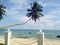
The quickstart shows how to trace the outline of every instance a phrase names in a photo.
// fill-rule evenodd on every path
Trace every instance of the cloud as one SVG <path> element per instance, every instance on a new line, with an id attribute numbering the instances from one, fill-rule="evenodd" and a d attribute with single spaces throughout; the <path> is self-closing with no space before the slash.
<path id="1" fill-rule="evenodd" d="M 46 7 L 47 6 L 51 7 L 52 6 L 56 6 L 60 7 L 60 4 L 59 3 L 51 2 L 46 2 L 42 3 L 44 2 L 38 2 L 41 4 Z"/>
<path id="2" fill-rule="evenodd" d="M 41 23 L 43 23 L 43 28 L 48 29 L 60 29 L 59 26 L 60 28 L 60 9 L 59 11 L 60 8 L 58 6 L 56 9 L 48 13 L 42 18 L 41 19 Z"/>
<path id="3" fill-rule="evenodd" d="M 14 15 L 18 15 L 19 13 L 19 11 L 17 11 L 10 9 L 6 9 L 6 14 L 9 15 L 13 16 Z"/>
<path id="4" fill-rule="evenodd" d="M 55 21 L 51 20 L 57 16 L 49 15 L 44 16 L 46 17 L 41 18 L 41 23 L 43 23 L 48 26 L 53 26 L 53 22 Z"/>
<path id="5" fill-rule="evenodd" d="M 50 12 L 49 14 L 54 15 L 60 15 L 60 7 L 58 7 L 58 8 Z"/>
<path id="6" fill-rule="evenodd" d="M 24 4 L 25 2 L 25 5 L 28 0 L 8 0 L 12 3 L 13 3 L 17 4 L 15 3 Z"/>
<path id="7" fill-rule="evenodd" d="M 60 25 L 60 20 L 57 20 L 58 17 L 60 18 L 59 13 L 60 15 L 60 7 L 58 7 L 56 6 L 60 6 L 60 5 L 52 2 L 46 2 L 48 3 L 44 2 L 44 3 L 40 1 L 39 3 L 46 7 L 48 6 L 52 7 L 55 6 L 58 8 L 55 9 L 54 7 L 54 10 L 49 12 L 43 17 L 41 19 L 39 23 L 39 21 L 35 22 L 31 20 L 26 24 L 23 26 L 22 27 L 20 26 L 22 28 L 35 29 L 43 28 L 46 29 L 53 29 L 55 26 L 58 30 L 58 25 L 60 28 L 59 23 Z M 6 10 L 7 12 L 7 16 L 8 14 L 10 18 L 11 16 L 12 20 L 16 20 L 16 22 L 21 23 L 22 23 L 28 20 L 29 18 L 23 15 L 27 14 L 23 12 L 23 11 L 27 12 L 25 10 L 29 8 L 30 7 L 28 3 L 28 0 L 10 0 L 10 4 L 11 3 L 14 5 L 10 7 L 12 8 Z M 22 9 L 22 13 L 21 11 Z M 47 10 L 46 9 L 46 11 L 47 11 Z M 19 28 L 19 27 L 18 26 L 18 28 Z M 58 16 L 57 16 L 57 15 L 58 15 Z"/>
<path id="8" fill-rule="evenodd" d="M 12 9 L 17 10 L 22 10 L 26 9 L 30 7 L 28 3 L 28 0 L 11 0 L 9 1 L 13 4 Z"/>
<path id="9" fill-rule="evenodd" d="M 29 28 L 29 26 L 31 30 L 31 28 L 34 29 L 38 29 L 43 27 L 44 29 L 45 27 L 44 28 L 45 25 L 48 29 L 48 27 L 53 27 L 55 23 L 54 22 L 52 19 L 56 18 L 56 16 L 51 15 L 47 15 L 41 18 L 41 22 L 37 21 L 35 24 L 35 22 L 31 20 L 26 24 L 25 23 L 26 27 L 23 28 Z M 9 13 L 12 19 L 17 21 L 21 23 L 22 23 L 28 20 L 30 18 L 27 18 L 27 17 L 23 15 L 18 13 L 18 11 L 9 11 L 8 15 Z M 44 24 L 43 26 L 41 25 Z M 13 13 L 12 14 L 12 12 L 13 12 Z"/>

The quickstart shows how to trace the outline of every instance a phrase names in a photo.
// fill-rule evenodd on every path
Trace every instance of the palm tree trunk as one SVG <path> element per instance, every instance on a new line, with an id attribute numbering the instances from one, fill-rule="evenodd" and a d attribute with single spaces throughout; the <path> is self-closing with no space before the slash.
<path id="1" fill-rule="evenodd" d="M 25 24 L 31 20 L 31 17 L 30 19 L 23 23 L 19 24 L 13 24 L 5 26 L 0 26 L 0 28 L 6 28 L 14 26 L 22 25 Z"/>

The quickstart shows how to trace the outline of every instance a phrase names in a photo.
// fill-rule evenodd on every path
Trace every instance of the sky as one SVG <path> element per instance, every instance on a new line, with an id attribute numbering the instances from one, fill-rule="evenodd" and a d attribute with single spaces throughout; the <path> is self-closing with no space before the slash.
<path id="1" fill-rule="evenodd" d="M 31 20 L 27 23 L 23 25 L 22 25 L 11 27 L 8 28 L 19 29 L 39 29 L 43 28 L 41 29 L 54 30 L 60 30 L 60 0 L 2 0 L 2 4 L 6 6 L 6 10 L 5 8 L 6 12 L 6 16 L 3 17 L 5 18 L 0 21 L 0 26 L 4 26 L 12 24 L 17 24 L 22 23 L 28 20 L 30 18 L 26 17 L 28 7 L 29 8 L 30 8 L 30 4 L 36 1 L 37 2 L 43 6 L 43 10 L 42 15 L 43 13 L 44 17 L 41 17 L 39 22 L 37 19 L 37 22 L 35 22 L 32 20 Z"/>

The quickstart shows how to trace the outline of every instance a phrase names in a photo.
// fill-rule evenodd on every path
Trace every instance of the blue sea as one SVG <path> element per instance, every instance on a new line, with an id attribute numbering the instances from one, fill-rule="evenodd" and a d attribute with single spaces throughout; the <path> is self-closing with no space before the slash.
<path id="1" fill-rule="evenodd" d="M 10 29 L 12 32 L 13 37 L 37 37 L 37 32 L 38 34 L 39 30 L 27 29 Z M 59 39 L 55 36 L 60 35 L 60 30 L 43 30 L 44 33 L 46 38 L 55 39 Z M 3 35 L 5 35 L 5 31 L 7 31 L 7 29 L 0 29 L 0 36 Z"/>

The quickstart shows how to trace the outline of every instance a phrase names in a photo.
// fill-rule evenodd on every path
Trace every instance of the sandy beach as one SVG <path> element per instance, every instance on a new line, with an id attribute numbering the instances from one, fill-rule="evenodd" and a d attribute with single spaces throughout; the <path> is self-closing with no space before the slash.
<path id="1" fill-rule="evenodd" d="M 37 45 L 37 39 L 35 38 L 12 38 L 11 41 L 11 45 Z M 60 40 L 54 39 L 49 39 L 45 38 L 44 43 L 44 45 L 60 45 Z M 5 40 L 4 42 L 4 38 L 0 37 L 0 45 L 1 43 L 4 44 Z"/>

